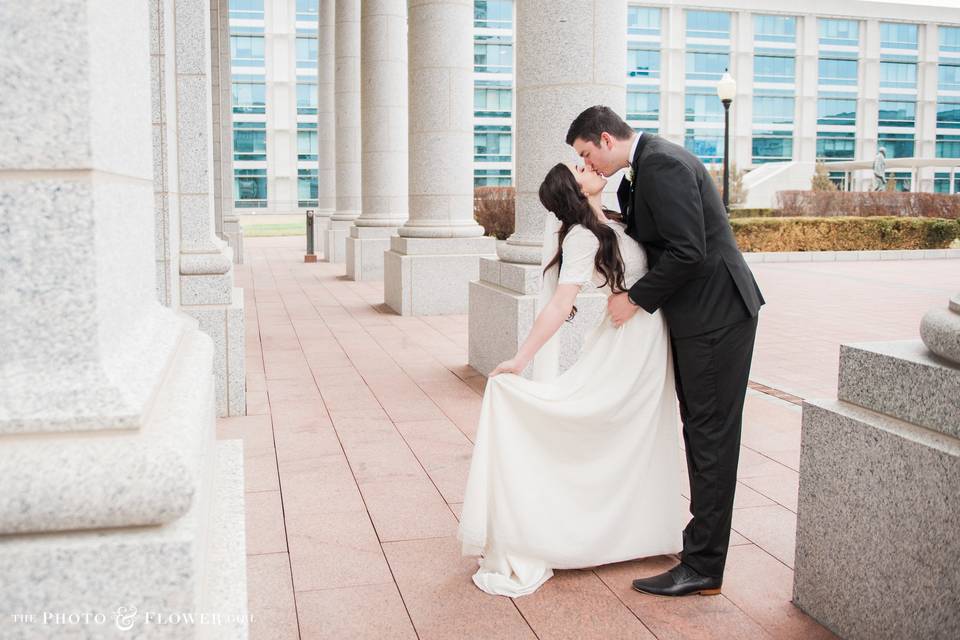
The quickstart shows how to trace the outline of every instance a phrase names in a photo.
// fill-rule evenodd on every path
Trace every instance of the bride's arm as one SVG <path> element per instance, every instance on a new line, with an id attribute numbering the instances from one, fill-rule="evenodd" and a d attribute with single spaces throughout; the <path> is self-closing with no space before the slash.
<path id="1" fill-rule="evenodd" d="M 577 296 L 582 288 L 577 284 L 558 284 L 555 293 L 537 317 L 529 334 L 514 357 L 501 363 L 491 372 L 490 377 L 505 373 L 521 373 L 532 360 L 541 347 L 550 339 L 569 317 Z"/>

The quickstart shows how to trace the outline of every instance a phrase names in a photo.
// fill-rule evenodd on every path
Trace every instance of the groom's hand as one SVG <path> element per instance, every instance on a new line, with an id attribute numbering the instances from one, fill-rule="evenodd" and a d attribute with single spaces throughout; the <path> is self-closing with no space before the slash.
<path id="1" fill-rule="evenodd" d="M 629 299 L 626 292 L 612 295 L 608 299 L 608 311 L 613 323 L 615 327 L 619 327 L 632 318 L 640 308 L 633 304 Z"/>

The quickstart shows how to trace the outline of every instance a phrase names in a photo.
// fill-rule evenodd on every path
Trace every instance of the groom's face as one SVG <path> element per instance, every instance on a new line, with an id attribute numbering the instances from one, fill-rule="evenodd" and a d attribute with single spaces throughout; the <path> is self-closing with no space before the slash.
<path id="1" fill-rule="evenodd" d="M 600 135 L 599 145 L 581 138 L 577 138 L 572 145 L 574 149 L 583 160 L 587 168 L 596 171 L 605 177 L 609 177 L 621 168 L 614 159 L 613 138 L 605 132 Z"/>

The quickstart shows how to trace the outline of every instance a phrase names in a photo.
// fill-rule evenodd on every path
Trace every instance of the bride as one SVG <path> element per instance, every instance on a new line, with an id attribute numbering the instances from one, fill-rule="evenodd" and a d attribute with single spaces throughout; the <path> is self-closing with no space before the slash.
<path id="1" fill-rule="evenodd" d="M 539 190 L 540 200 L 548 211 L 545 238 L 544 303 L 531 332 L 515 356 L 495 367 L 486 386 L 458 533 L 465 555 L 481 555 L 473 582 L 490 595 L 520 596 L 532 593 L 553 575 L 552 570 L 590 567 L 642 557 L 680 552 L 684 516 L 680 485 L 679 418 L 667 327 L 661 313 L 638 313 L 617 329 L 606 313 L 586 339 L 578 361 L 557 378 L 555 334 L 576 309 L 573 302 L 582 289 L 594 285 L 608 295 L 626 290 L 646 272 L 646 258 L 642 247 L 625 233 L 623 224 L 605 217 L 600 196 L 606 181 L 600 174 L 577 165 L 559 163 L 550 170 Z M 534 381 L 518 375 L 534 360 Z"/>

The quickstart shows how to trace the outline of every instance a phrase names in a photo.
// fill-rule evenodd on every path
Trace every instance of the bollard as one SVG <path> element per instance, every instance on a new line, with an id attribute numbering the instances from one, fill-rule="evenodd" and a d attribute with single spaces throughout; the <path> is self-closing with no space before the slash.
<path id="1" fill-rule="evenodd" d="M 314 210 L 306 210 L 306 230 L 307 246 L 304 258 L 304 263 L 314 263 L 317 261 L 317 257 L 314 251 Z"/>

